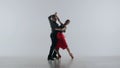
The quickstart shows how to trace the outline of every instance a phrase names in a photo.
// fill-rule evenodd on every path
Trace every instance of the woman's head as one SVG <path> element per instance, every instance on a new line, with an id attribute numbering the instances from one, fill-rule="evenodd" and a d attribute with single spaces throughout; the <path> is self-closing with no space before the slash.
<path id="1" fill-rule="evenodd" d="M 64 25 L 68 25 L 70 22 L 70 20 L 68 19 L 66 20 Z"/>

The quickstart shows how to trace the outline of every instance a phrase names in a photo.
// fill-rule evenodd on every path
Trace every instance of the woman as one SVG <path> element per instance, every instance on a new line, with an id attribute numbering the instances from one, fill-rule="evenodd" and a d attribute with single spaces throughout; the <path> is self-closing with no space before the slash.
<path id="1" fill-rule="evenodd" d="M 64 24 L 63 25 L 58 17 L 57 17 L 59 22 L 61 23 L 60 29 L 61 27 L 63 30 L 64 31 L 59 31 L 57 34 L 57 42 L 56 49 L 55 49 L 58 55 L 58 59 L 62 57 L 61 56 L 59 52 L 59 48 L 62 48 L 63 50 L 66 49 L 72 59 L 74 58 L 71 52 L 70 51 L 70 50 L 66 42 L 63 32 L 65 32 L 66 28 L 66 27 L 70 22 L 70 20 L 66 20 Z"/>

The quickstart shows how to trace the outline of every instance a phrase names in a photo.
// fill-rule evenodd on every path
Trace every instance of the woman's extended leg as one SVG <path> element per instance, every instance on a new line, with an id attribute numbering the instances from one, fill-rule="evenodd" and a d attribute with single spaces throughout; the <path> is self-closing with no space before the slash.
<path id="1" fill-rule="evenodd" d="M 66 48 L 68 52 L 72 59 L 74 58 L 71 52 L 70 53 L 70 49 L 68 47 Z"/>

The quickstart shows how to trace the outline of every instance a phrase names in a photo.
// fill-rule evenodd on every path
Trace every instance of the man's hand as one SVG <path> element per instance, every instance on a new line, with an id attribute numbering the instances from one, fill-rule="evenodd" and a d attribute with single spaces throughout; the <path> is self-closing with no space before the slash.
<path id="1" fill-rule="evenodd" d="M 57 16 L 57 12 L 56 11 L 54 15 Z"/>

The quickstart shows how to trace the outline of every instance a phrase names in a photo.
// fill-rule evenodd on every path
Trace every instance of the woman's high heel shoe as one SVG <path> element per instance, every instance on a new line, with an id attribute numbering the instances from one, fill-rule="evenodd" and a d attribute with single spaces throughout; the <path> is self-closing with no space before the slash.
<path id="1" fill-rule="evenodd" d="M 61 57 L 61 55 L 58 55 L 58 59 L 62 58 Z"/>
<path id="2" fill-rule="evenodd" d="M 74 58 L 71 52 L 70 54 L 71 58 L 73 59 Z"/>

